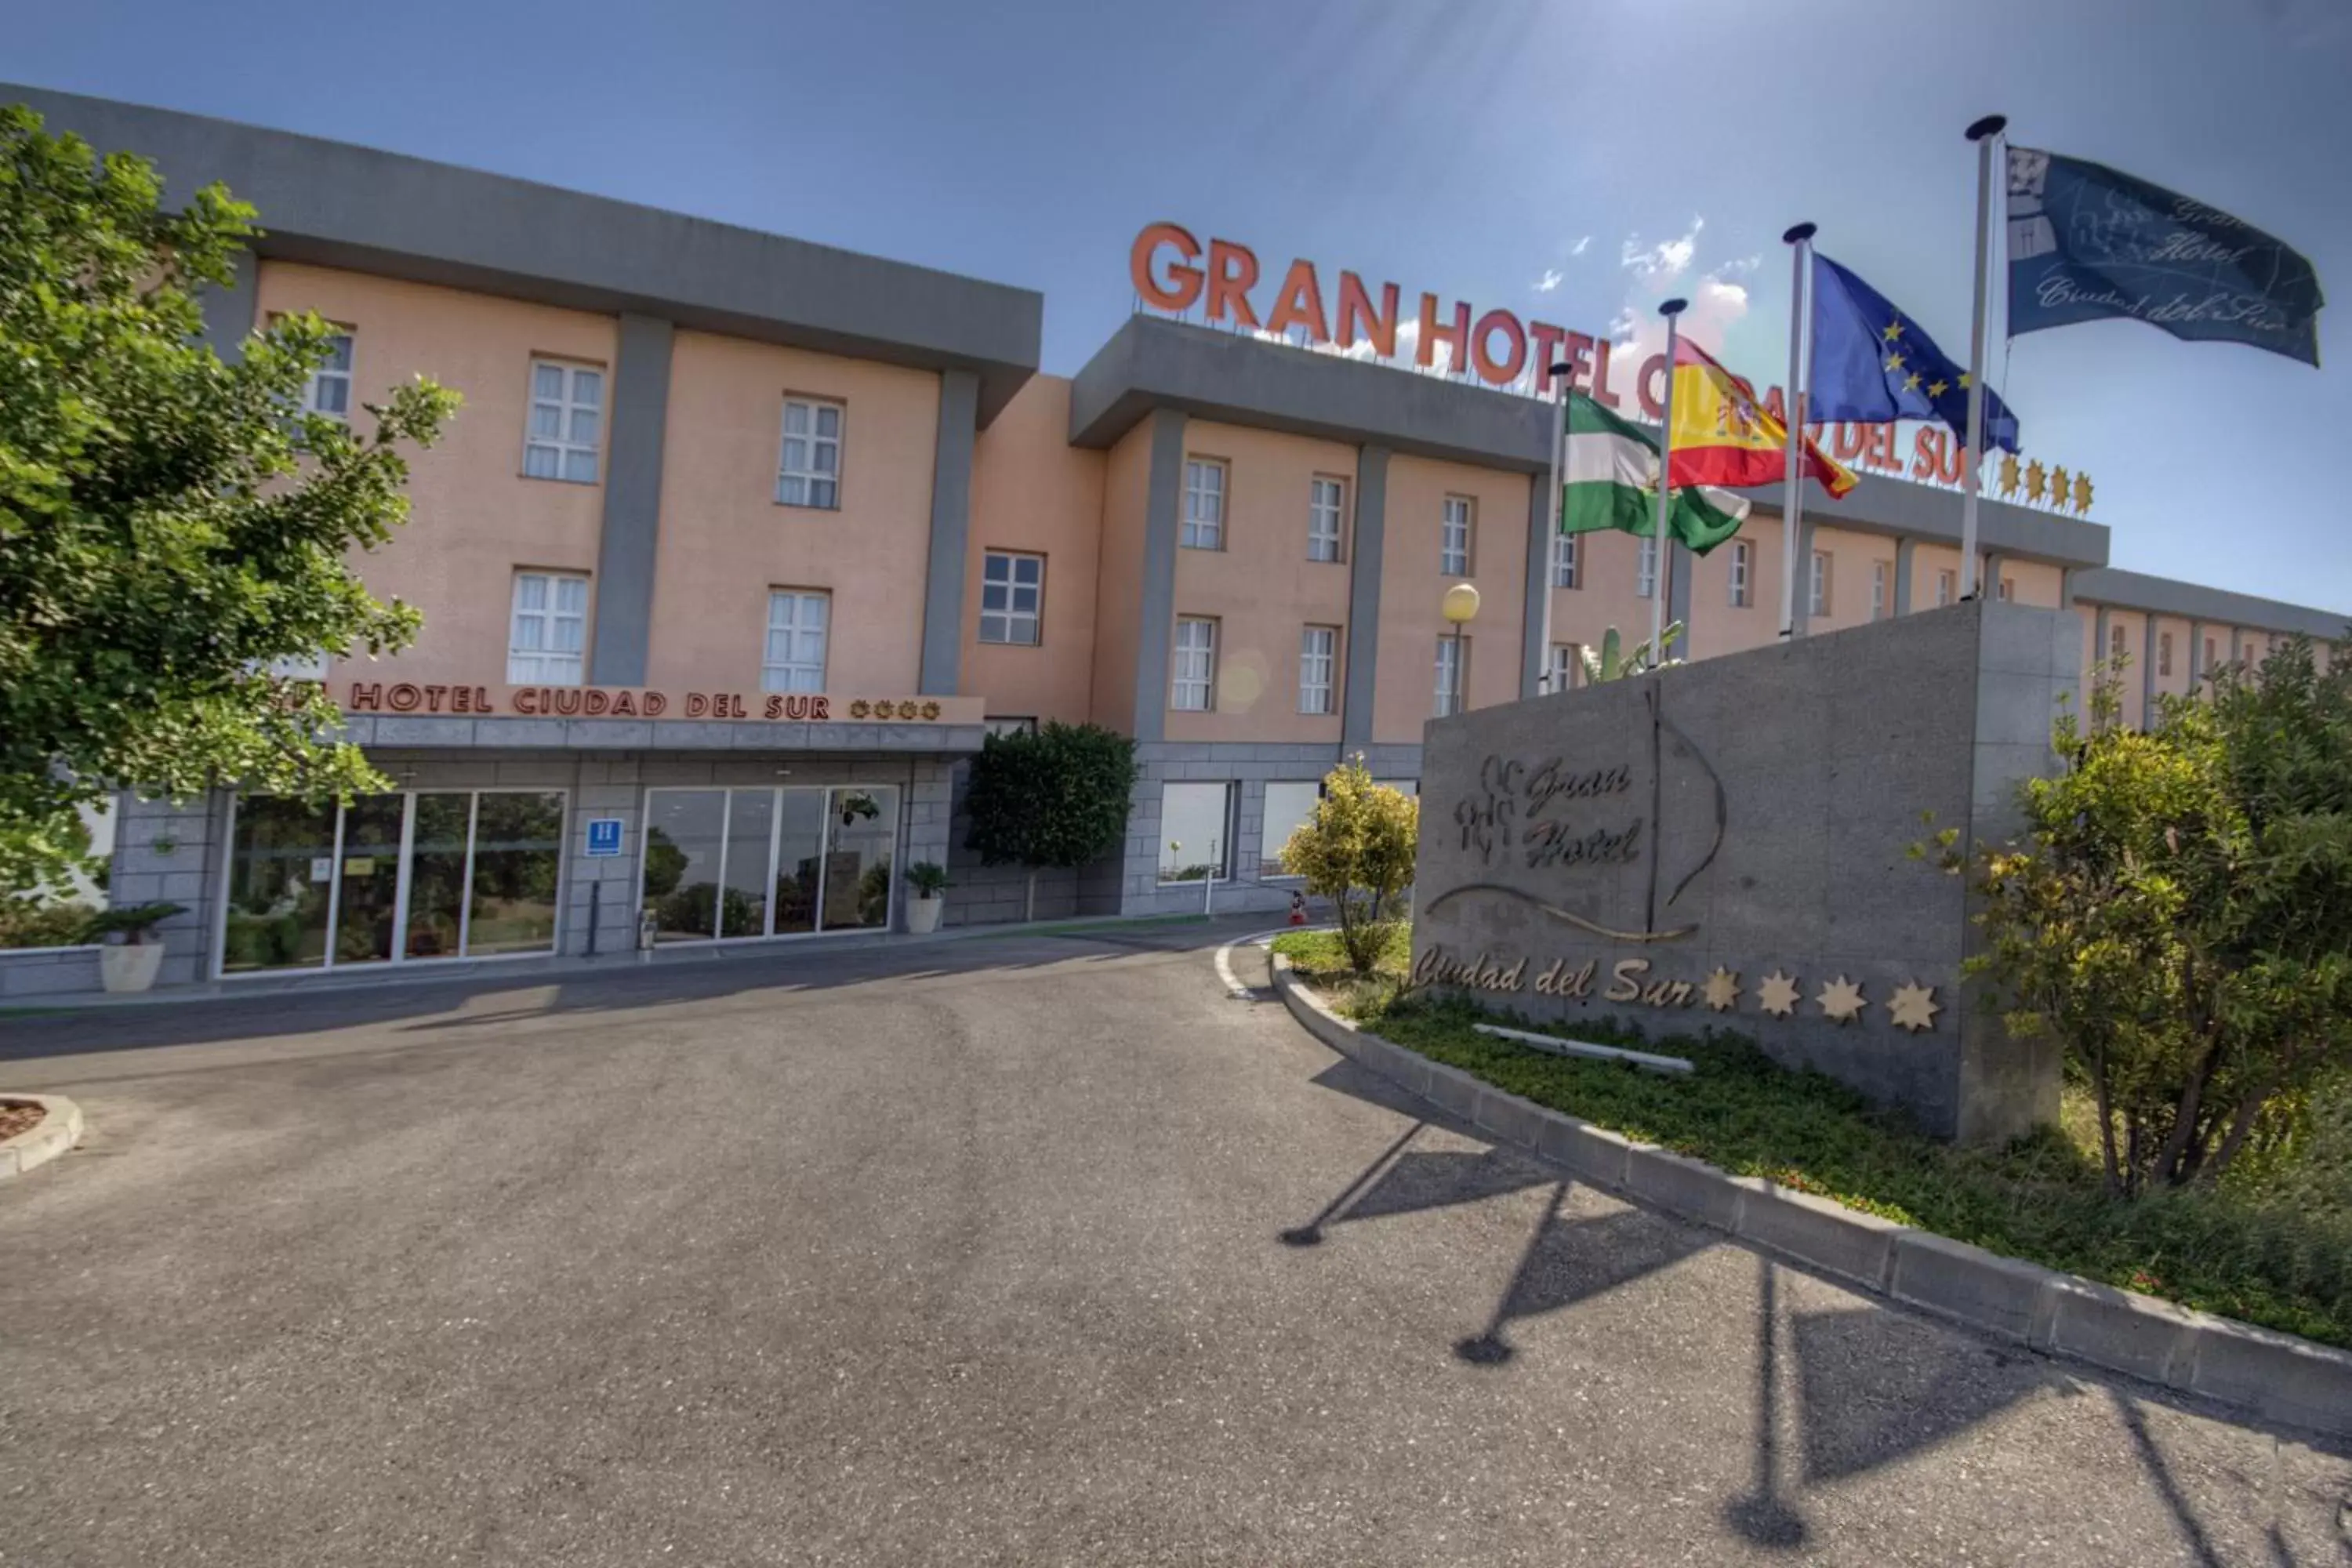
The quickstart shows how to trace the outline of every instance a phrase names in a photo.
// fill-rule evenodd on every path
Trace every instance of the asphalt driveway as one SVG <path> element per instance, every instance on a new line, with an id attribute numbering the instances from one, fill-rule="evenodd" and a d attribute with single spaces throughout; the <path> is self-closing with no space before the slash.
<path id="1" fill-rule="evenodd" d="M 1199 926 L 794 955 L 546 983 L 436 986 L 0 1021 L 0 1085 L 74 1095 L 93 1122 L 82 1150 L 0 1190 L 0 1564 L 837 1563 L 2352 1563 L 2352 1466 L 2346 1455 L 1971 1338 L 1604 1196 L 1416 1112 L 1315 1043 L 1273 1003 L 1228 995 Z"/>

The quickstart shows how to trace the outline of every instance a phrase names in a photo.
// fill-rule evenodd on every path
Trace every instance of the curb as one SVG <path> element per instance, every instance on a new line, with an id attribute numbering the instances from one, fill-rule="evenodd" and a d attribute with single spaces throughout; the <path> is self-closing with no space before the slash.
<path id="1" fill-rule="evenodd" d="M 68 1152 L 80 1141 L 85 1131 L 84 1117 L 77 1103 L 64 1096 L 11 1092 L 4 1096 L 9 1102 L 39 1104 L 46 1110 L 43 1120 L 29 1130 L 0 1142 L 0 1181 L 22 1175 Z"/>
<path id="2" fill-rule="evenodd" d="M 1601 1187 L 1711 1227 L 1839 1280 L 2004 1341 L 2128 1375 L 2266 1419 L 2336 1436 L 2352 1436 L 2352 1354 L 1993 1253 L 1753 1177 L 1740 1177 L 1520 1099 L 1368 1032 L 1331 1012 L 1297 978 L 1286 957 L 1268 952 L 1275 987 L 1296 1019 L 1326 1046 L 1503 1142 L 1528 1149 Z"/>

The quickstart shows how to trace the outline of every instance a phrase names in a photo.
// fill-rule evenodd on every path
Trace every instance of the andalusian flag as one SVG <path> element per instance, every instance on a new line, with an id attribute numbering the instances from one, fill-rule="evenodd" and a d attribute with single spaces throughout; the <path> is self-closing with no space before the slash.
<path id="1" fill-rule="evenodd" d="M 1787 428 L 1766 409 L 1749 389 L 1686 338 L 1677 338 L 1671 377 L 1670 415 L 1673 424 L 1671 468 L 1674 486 L 1724 486 L 1748 488 L 1785 480 Z M 1803 441 L 1804 474 L 1820 481 L 1833 498 L 1843 498 L 1855 487 L 1856 476 L 1826 456 L 1809 436 Z"/>
<path id="2" fill-rule="evenodd" d="M 1570 392 L 1560 531 L 1570 534 L 1610 530 L 1647 536 L 1654 531 L 1659 461 L 1656 437 L 1579 393 Z M 1694 552 L 1703 554 L 1737 532 L 1750 509 L 1748 500 L 1719 489 L 1702 488 L 1675 490 L 1667 521 L 1673 536 Z"/>

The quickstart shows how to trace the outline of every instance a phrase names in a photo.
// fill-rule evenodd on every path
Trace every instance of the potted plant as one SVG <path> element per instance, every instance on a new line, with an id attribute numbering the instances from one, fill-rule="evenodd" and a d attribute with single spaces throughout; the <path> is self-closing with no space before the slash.
<path id="1" fill-rule="evenodd" d="M 907 873 L 907 879 L 915 895 L 908 909 L 908 931 L 916 934 L 927 934 L 936 930 L 943 908 L 945 889 L 951 885 L 945 868 L 934 862 L 921 861 L 911 865 Z"/>
<path id="2" fill-rule="evenodd" d="M 184 910 L 184 906 L 170 902 L 154 902 L 110 908 L 92 918 L 85 940 L 101 940 L 100 964 L 102 984 L 106 991 L 137 993 L 152 987 L 166 945 L 152 934 L 152 927 Z"/>

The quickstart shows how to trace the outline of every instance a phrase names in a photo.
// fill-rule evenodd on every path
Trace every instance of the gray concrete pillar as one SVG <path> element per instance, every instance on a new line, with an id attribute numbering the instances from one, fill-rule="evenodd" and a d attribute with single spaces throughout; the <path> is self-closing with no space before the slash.
<path id="1" fill-rule="evenodd" d="M 941 372 L 919 669 L 919 692 L 925 695 L 952 695 L 958 692 L 970 523 L 971 482 L 977 423 L 978 376 L 969 370 Z"/>
<path id="2" fill-rule="evenodd" d="M 1354 493 L 1356 510 L 1350 574 L 1342 710 L 1342 752 L 1347 754 L 1369 747 L 1373 742 L 1373 714 L 1384 537 L 1386 474 L 1390 453 L 1384 447 L 1360 447 Z"/>
<path id="3" fill-rule="evenodd" d="M 1541 694 L 1549 655 L 1545 637 L 1546 608 L 1551 600 L 1551 552 L 1554 526 L 1553 510 L 1545 503 L 1549 477 L 1539 474 L 1531 477 L 1526 561 L 1527 583 L 1523 605 L 1521 697 L 1526 698 Z"/>
<path id="4" fill-rule="evenodd" d="M 1134 733 L 1139 742 L 1156 742 L 1164 739 L 1174 616 L 1174 578 L 1185 453 L 1186 417 L 1181 410 L 1160 408 L 1153 411 L 1143 554 L 1143 573 L 1139 605 Z"/>
<path id="5" fill-rule="evenodd" d="M 203 319 L 202 339 L 224 363 L 240 363 L 245 341 L 257 322 L 257 258 L 247 252 L 234 258 L 234 279 L 226 289 L 205 284 L 200 287 L 197 297 Z"/>
<path id="6" fill-rule="evenodd" d="M 2075 603 L 2075 592 L 2076 568 L 2068 567 L 2061 569 L 2060 608 L 2074 609 Z"/>
<path id="7" fill-rule="evenodd" d="M 1897 539 L 1894 574 L 1893 614 L 1897 616 L 1908 615 L 1912 610 L 1916 542 L 1907 536 Z"/>
<path id="8" fill-rule="evenodd" d="M 622 315 L 608 407 L 604 500 L 588 678 L 595 685 L 638 686 L 646 681 L 658 538 L 660 499 L 674 328 L 667 320 L 632 314 Z"/>

